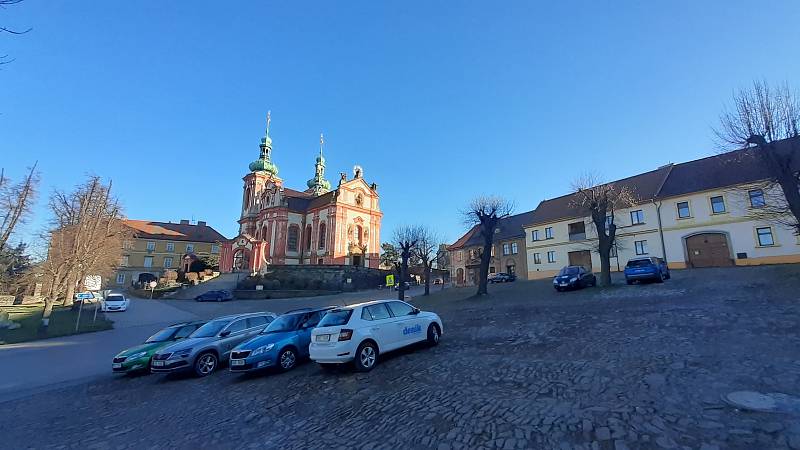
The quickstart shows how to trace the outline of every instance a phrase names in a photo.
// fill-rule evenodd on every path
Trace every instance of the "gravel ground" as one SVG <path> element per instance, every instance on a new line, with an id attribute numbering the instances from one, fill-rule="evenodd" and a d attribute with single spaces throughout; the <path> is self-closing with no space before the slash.
<path id="1" fill-rule="evenodd" d="M 471 299 L 472 290 L 451 289 L 415 303 L 440 314 L 445 324 L 443 340 L 437 348 L 420 347 L 383 356 L 375 370 L 367 374 L 321 372 L 314 364 L 304 364 L 291 373 L 241 377 L 222 371 L 204 379 L 153 376 L 123 377 L 55 391 L 0 404 L 4 424 L 0 448 L 264 448 L 455 449 L 459 448 L 626 449 L 678 448 L 695 449 L 800 449 L 800 415 L 738 411 L 724 404 L 719 396 L 739 389 L 800 395 L 800 266 L 764 267 L 675 271 L 666 283 L 555 293 L 547 280 L 491 286 L 489 298 Z"/>

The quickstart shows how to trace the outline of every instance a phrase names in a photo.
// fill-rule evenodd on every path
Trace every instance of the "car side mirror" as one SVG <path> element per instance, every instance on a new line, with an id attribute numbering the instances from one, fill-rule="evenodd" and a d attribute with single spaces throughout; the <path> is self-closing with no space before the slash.
<path id="1" fill-rule="evenodd" d="M 221 337 L 226 337 L 230 335 L 231 333 L 231 331 L 229 330 L 224 330 L 218 335 Z"/>
<path id="2" fill-rule="evenodd" d="M 411 314 L 416 315 L 420 313 L 421 312 L 420 309 L 416 308 L 413 308 L 411 312 Z"/>

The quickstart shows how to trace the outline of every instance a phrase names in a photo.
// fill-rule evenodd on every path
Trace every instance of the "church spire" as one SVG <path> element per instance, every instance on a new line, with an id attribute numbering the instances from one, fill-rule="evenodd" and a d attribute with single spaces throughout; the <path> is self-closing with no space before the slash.
<path id="1" fill-rule="evenodd" d="M 252 172 L 267 172 L 277 176 L 278 171 L 278 167 L 271 162 L 272 140 L 269 135 L 271 120 L 271 111 L 268 111 L 266 119 L 266 125 L 265 136 L 261 139 L 260 150 L 260 158 L 250 163 L 249 167 Z"/>
<path id="2" fill-rule="evenodd" d="M 320 145 L 319 154 L 316 159 L 315 168 L 315 174 L 312 179 L 308 180 L 307 185 L 314 195 L 320 195 L 330 191 L 331 183 L 324 178 L 324 174 L 326 163 L 323 153 L 324 141 L 324 137 L 322 133 L 320 135 Z"/>

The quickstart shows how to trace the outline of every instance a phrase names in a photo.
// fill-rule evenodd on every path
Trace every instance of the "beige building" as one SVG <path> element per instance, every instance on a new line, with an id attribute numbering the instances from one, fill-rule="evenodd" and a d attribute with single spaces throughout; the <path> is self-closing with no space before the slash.
<path id="1" fill-rule="evenodd" d="M 202 220 L 192 225 L 189 220 L 182 220 L 178 223 L 166 222 L 156 222 L 141 220 L 126 220 L 124 224 L 133 230 L 133 238 L 124 242 L 122 261 L 111 284 L 117 286 L 129 286 L 134 282 L 147 280 L 164 276 L 167 271 L 187 270 L 192 260 L 205 257 L 218 258 L 221 250 L 221 243 L 228 240 Z"/>
<path id="2" fill-rule="evenodd" d="M 529 212 L 501 219 L 496 230 L 489 268 L 489 275 L 496 273 L 507 273 L 516 275 L 519 279 L 526 279 L 528 272 L 527 261 L 525 249 L 525 236 L 522 226 L 532 220 L 533 213 Z M 480 257 L 482 250 L 482 239 L 476 225 L 456 242 L 448 247 L 450 270 L 450 279 L 455 285 L 465 286 L 477 284 L 479 275 Z"/>
<path id="3" fill-rule="evenodd" d="M 637 200 L 634 206 L 615 212 L 612 219 L 617 227 L 617 238 L 611 261 L 612 270 L 623 270 L 629 259 L 642 256 L 653 256 L 664 258 L 671 268 L 683 268 L 782 263 L 800 263 L 800 241 L 791 228 L 760 217 L 759 212 L 774 202 L 786 201 L 779 189 L 768 188 L 764 182 L 769 176 L 752 155 L 753 150 L 742 150 L 683 163 L 666 165 L 656 170 L 613 182 L 619 186 L 625 186 L 635 194 Z M 563 266 L 575 264 L 599 271 L 599 255 L 595 249 L 597 239 L 593 223 L 575 207 L 575 194 L 543 201 L 533 213 L 533 218 L 525 227 L 528 275 L 530 279 L 552 277 Z M 792 149 L 790 141 L 785 141 L 780 151 L 798 152 L 797 145 Z M 800 161 L 800 155 L 793 160 Z"/>

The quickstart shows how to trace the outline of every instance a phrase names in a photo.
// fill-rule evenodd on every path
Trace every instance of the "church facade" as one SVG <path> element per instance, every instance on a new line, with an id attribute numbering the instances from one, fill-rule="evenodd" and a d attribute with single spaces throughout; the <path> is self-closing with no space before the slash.
<path id="1" fill-rule="evenodd" d="M 367 183 L 359 166 L 354 167 L 352 179 L 348 179 L 347 173 L 340 173 L 335 189 L 325 177 L 326 161 L 323 155 L 324 140 L 320 135 L 320 152 L 316 159 L 314 175 L 306 184 L 307 189 L 301 191 L 288 188 L 278 174 L 278 167 L 272 161 L 272 140 L 269 134 L 270 118 L 268 114 L 266 132 L 260 143 L 260 156 L 249 165 L 249 172 L 243 178 L 242 206 L 239 221 L 239 235 L 223 244 L 220 259 L 220 269 L 224 272 L 240 271 L 252 273 L 259 272 L 270 264 L 285 265 L 301 264 L 320 265 L 350 265 L 377 268 L 379 264 L 381 214 L 376 184 Z"/>

